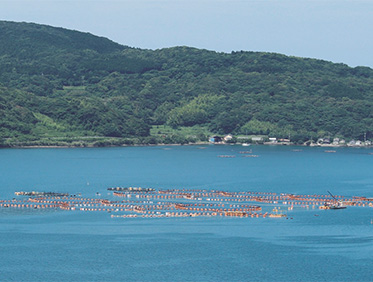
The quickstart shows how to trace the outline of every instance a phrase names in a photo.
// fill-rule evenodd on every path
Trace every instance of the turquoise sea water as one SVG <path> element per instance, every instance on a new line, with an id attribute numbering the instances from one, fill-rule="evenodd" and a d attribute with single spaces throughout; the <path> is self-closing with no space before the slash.
<path id="1" fill-rule="evenodd" d="M 246 218 L 162 218 L 158 219 L 138 218 L 131 219 L 111 218 L 107 213 L 72 211 L 48 210 L 43 211 L 0 209 L 0 281 L 373 281 L 373 208 L 351 207 L 344 210 L 327 211 L 295 208 L 287 214 L 294 219 Z M 215 189 L 230 191 L 254 191 L 305 194 L 326 194 L 327 189 L 338 195 L 373 197 L 373 149 L 353 148 L 336 148 L 334 153 L 325 153 L 326 148 L 313 148 L 258 146 L 175 146 L 75 149 L 0 149 L 0 199 L 13 199 L 15 191 L 26 190 L 65 192 L 94 198 L 98 191 L 104 197 L 111 197 L 105 189 L 114 186 L 136 186 L 166 189 L 170 188 Z M 249 150 L 260 157 L 254 158 L 245 158 L 238 152 Z M 218 158 L 217 155 L 235 155 L 235 158 Z"/>

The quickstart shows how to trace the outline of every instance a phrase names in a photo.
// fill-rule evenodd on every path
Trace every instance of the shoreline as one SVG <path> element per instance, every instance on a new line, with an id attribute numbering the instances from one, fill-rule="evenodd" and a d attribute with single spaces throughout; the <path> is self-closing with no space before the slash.
<path id="1" fill-rule="evenodd" d="M 12 145 L 8 146 L 0 147 L 0 149 L 56 149 L 79 148 L 109 148 L 132 147 L 144 147 L 167 146 L 187 146 L 210 145 L 232 145 L 243 146 L 239 143 L 216 143 L 216 144 L 205 141 L 200 142 L 190 143 L 186 144 L 176 143 L 168 144 L 164 143 L 156 144 L 132 144 L 112 145 L 96 146 L 92 144 L 89 144 L 85 146 L 73 145 L 16 145 L 12 146 Z M 286 146 L 305 147 L 328 148 L 373 148 L 373 146 L 355 146 L 341 145 L 325 144 L 315 145 L 293 144 L 263 144 L 257 143 L 259 144 L 250 144 L 250 146 L 254 145 L 267 146 Z"/>
<path id="2" fill-rule="evenodd" d="M 88 145 L 84 146 L 72 145 L 29 145 L 31 146 L 25 145 L 20 145 L 8 146 L 0 147 L 0 149 L 54 149 L 52 148 L 57 149 L 62 148 L 60 149 L 73 148 L 107 148 L 114 147 L 112 148 L 118 147 L 116 148 L 125 147 L 143 147 L 164 146 L 183 146 L 204 145 L 208 145 L 211 143 L 207 142 L 195 142 L 197 143 L 181 144 L 182 143 L 176 144 L 134 144 L 130 145 L 126 144 L 118 145 L 110 145 L 100 146 Z"/>

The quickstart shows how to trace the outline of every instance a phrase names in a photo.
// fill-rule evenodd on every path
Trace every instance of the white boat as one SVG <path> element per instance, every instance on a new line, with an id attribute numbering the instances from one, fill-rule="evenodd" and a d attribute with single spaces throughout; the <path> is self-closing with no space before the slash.
<path id="1" fill-rule="evenodd" d="M 320 206 L 320 209 L 346 209 L 346 205 L 344 205 L 341 201 L 336 198 L 335 197 L 331 192 L 327 191 L 335 201 L 333 202 L 325 202 L 324 206 Z"/>
<path id="2" fill-rule="evenodd" d="M 250 144 L 248 143 L 242 143 L 242 146 L 250 146 Z"/>
<path id="3" fill-rule="evenodd" d="M 320 209 L 346 209 L 346 206 L 344 205 L 340 202 L 327 202 L 322 206 L 320 206 Z"/>

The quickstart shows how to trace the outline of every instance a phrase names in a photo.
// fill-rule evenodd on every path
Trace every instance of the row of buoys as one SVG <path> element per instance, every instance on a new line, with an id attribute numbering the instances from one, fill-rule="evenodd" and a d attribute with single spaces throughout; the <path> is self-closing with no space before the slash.
<path id="1" fill-rule="evenodd" d="M 263 209 L 260 207 L 249 209 L 222 209 L 204 208 L 190 208 L 187 207 L 183 208 L 176 208 L 178 209 L 187 210 L 200 211 L 204 211 L 221 212 L 242 212 L 259 211 Z"/>
<path id="2" fill-rule="evenodd" d="M 276 203 L 276 201 L 268 200 L 262 198 L 254 197 L 252 198 L 248 196 L 247 197 L 235 198 L 229 197 L 211 198 L 211 196 L 208 198 L 195 197 L 187 195 L 174 195 L 176 194 L 168 195 L 144 195 L 136 194 L 135 197 L 138 198 L 145 198 L 149 199 L 149 198 L 170 200 L 175 199 L 180 199 L 191 200 L 196 201 L 196 200 L 200 201 L 207 200 L 205 201 L 220 202 L 243 202 L 249 200 L 268 203 Z M 132 197 L 132 195 L 127 193 L 120 193 L 114 192 L 113 195 L 115 196 L 124 197 L 128 197 L 128 198 Z"/>
<path id="3" fill-rule="evenodd" d="M 58 205 L 43 205 L 25 204 L 14 204 L 0 203 L 0 207 L 13 208 L 38 208 L 42 209 L 51 208 L 57 208 L 60 206 Z"/>
<path id="4" fill-rule="evenodd" d="M 274 200 L 283 200 L 291 198 L 287 196 L 266 196 L 262 197 L 256 196 L 249 196 L 239 195 L 235 197 L 229 193 L 221 191 L 217 193 L 207 193 L 189 194 L 183 193 L 169 192 L 171 193 L 166 195 L 164 191 L 161 196 L 154 194 L 142 194 L 138 193 L 134 194 L 136 198 L 145 198 L 150 199 L 148 198 L 163 199 L 176 199 L 181 198 L 191 200 L 197 200 L 202 201 L 200 200 L 215 201 L 232 201 L 241 202 L 249 199 L 250 200 L 269 203 L 274 203 Z M 132 197 L 133 194 L 128 193 L 122 193 L 114 192 L 114 196 L 128 197 Z M 307 200 L 312 201 L 316 199 L 305 199 L 297 197 L 293 199 L 302 200 Z M 200 197 L 208 197 L 205 199 Z"/>
<path id="5" fill-rule="evenodd" d="M 262 192 L 232 192 L 213 190 L 164 190 L 147 192 L 138 190 L 121 192 L 113 191 L 113 196 L 125 197 L 125 199 L 118 201 L 111 201 L 107 199 L 99 198 L 91 198 L 70 196 L 62 197 L 40 197 L 42 196 L 23 198 L 21 200 L 14 198 L 11 200 L 0 200 L 0 207 L 13 208 L 31 208 L 40 209 L 57 208 L 72 211 L 76 210 L 85 211 L 110 212 L 123 212 L 128 213 L 128 216 L 132 215 L 161 217 L 186 216 L 224 216 L 247 217 L 265 217 L 271 215 L 267 213 L 256 213 L 262 211 L 262 207 L 257 205 L 251 205 L 250 202 L 257 202 L 267 204 L 275 204 L 280 203 L 288 206 L 289 211 L 295 206 L 309 209 L 331 200 L 330 196 L 326 195 L 303 195 L 281 194 Z M 353 198 L 344 198 L 344 202 L 348 205 L 366 207 L 364 206 L 372 207 L 373 203 L 362 197 L 355 197 Z"/>
<path id="6" fill-rule="evenodd" d="M 151 197 L 156 194 L 167 194 L 171 199 L 170 195 L 180 196 L 187 197 L 194 200 L 195 198 L 202 197 L 212 197 L 216 198 L 221 197 L 246 198 L 250 196 L 244 196 L 246 195 L 254 195 L 252 194 L 261 195 L 266 195 L 261 198 L 270 200 L 273 199 L 281 200 L 290 199 L 304 200 L 315 201 L 323 201 L 322 197 L 323 198 L 330 199 L 330 195 L 302 195 L 282 194 L 279 197 L 277 193 L 265 192 L 235 192 L 213 191 L 209 192 L 209 193 L 205 190 L 199 190 L 184 189 L 180 190 L 159 190 L 153 193 L 147 193 L 146 197 Z M 139 191 L 135 191 L 136 197 L 141 197 L 141 193 Z M 128 194 L 125 196 L 130 197 L 131 194 Z M 343 198 L 343 196 L 337 196 L 335 197 Z M 184 194 L 187 192 L 189 194 Z"/>
<path id="7" fill-rule="evenodd" d="M 181 192 L 198 193 L 216 193 L 225 192 L 227 191 L 215 190 L 210 190 L 202 189 L 204 190 L 192 189 L 173 189 L 169 190 L 157 190 L 162 192 L 167 191 L 179 193 Z M 272 192 L 268 192 L 250 191 L 231 191 L 226 193 L 234 194 L 238 195 L 239 194 L 252 194 L 271 195 L 277 195 L 277 193 Z"/>
<path id="8" fill-rule="evenodd" d="M 261 210 L 261 207 L 257 206 L 244 205 L 248 208 L 242 208 L 230 209 L 224 209 L 221 204 L 221 209 L 211 207 L 207 208 L 208 204 L 202 205 L 202 204 L 195 207 L 191 206 L 187 206 L 169 205 L 167 202 L 167 205 L 145 205 L 141 206 L 131 205 L 123 205 L 119 204 L 109 205 L 112 207 L 117 207 L 117 209 L 111 208 L 104 208 L 97 205 L 97 203 L 92 203 L 91 207 L 81 207 L 80 210 L 85 211 L 124 211 L 129 210 L 135 212 L 144 212 L 147 210 L 160 210 L 181 209 L 185 209 L 197 211 L 201 211 L 233 213 L 241 212 L 242 213 Z M 36 204 L 34 201 L 36 199 L 29 199 L 33 204 L 5 204 L 6 207 L 24 207 L 45 208 L 58 207 L 64 210 L 75 210 L 77 206 L 82 206 L 82 204 L 73 204 L 68 202 L 54 201 L 58 204 L 41 204 L 47 201 L 39 199 Z M 102 206 L 105 206 L 109 203 L 106 199 L 101 201 Z M 83 206 L 87 205 L 87 202 L 83 202 Z M 1 206 L 5 206 L 2 203 Z M 119 206 L 122 209 L 118 209 Z M 77 201 L 72 201 L 75 203 Z"/>
<path id="9" fill-rule="evenodd" d="M 175 204 L 175 208 L 178 209 L 188 210 L 201 211 L 215 211 L 213 212 L 222 211 L 236 211 L 240 212 L 259 211 L 263 209 L 259 206 L 241 205 L 243 206 L 234 205 L 233 204 L 234 208 L 230 204 L 230 208 L 218 207 L 220 208 L 213 207 L 209 207 L 201 205 L 196 206 L 185 204 Z"/>
<path id="10" fill-rule="evenodd" d="M 157 190 L 156 192 L 152 193 L 146 193 L 150 195 L 153 194 L 159 194 L 178 195 L 187 193 L 192 194 L 198 196 L 208 197 L 215 196 L 225 196 L 229 195 L 235 197 L 247 195 L 251 195 L 255 194 L 262 195 L 273 195 L 271 196 L 277 195 L 276 193 L 266 192 L 235 192 L 217 191 L 211 190 L 213 191 L 199 190 L 194 190 L 190 189 L 186 190 L 187 189 L 184 189 L 180 190 Z M 145 194 L 138 191 L 135 192 L 131 194 Z"/>
<path id="11" fill-rule="evenodd" d="M 257 218 L 261 217 L 264 218 L 271 215 L 268 213 L 253 213 L 231 212 L 214 212 L 208 213 L 210 212 L 197 213 L 179 212 L 181 213 L 175 212 L 170 212 L 172 213 L 149 214 L 145 214 L 139 215 L 135 214 L 113 215 L 110 216 L 113 218 L 136 218 L 140 217 L 145 218 L 161 218 L 182 217 L 234 217 Z"/>
<path id="12" fill-rule="evenodd" d="M 107 200 L 103 199 L 98 200 L 94 199 L 81 198 L 81 200 L 86 200 L 82 202 L 78 202 L 78 198 L 73 198 L 73 201 L 70 197 L 68 202 L 72 205 L 99 205 L 103 204 L 109 206 L 120 207 L 124 206 L 117 201 L 113 201 L 111 202 Z M 310 201 L 313 199 L 304 199 L 308 201 L 304 201 L 298 198 L 297 201 L 293 200 L 285 201 L 281 202 L 284 204 L 297 205 L 317 205 L 321 204 L 325 202 L 324 200 L 316 199 L 316 201 Z M 42 198 L 29 198 L 28 201 L 37 203 L 60 204 L 66 203 L 66 201 L 57 201 L 45 200 Z M 368 202 L 364 201 L 357 202 L 355 201 L 348 201 L 344 204 L 352 206 L 367 206 L 365 205 L 371 206 Z M 254 201 L 263 202 L 272 204 L 276 204 L 278 201 L 267 201 L 257 197 L 250 200 Z M 0 202 L 20 202 L 13 199 L 14 200 L 2 201 Z M 136 201 L 139 203 L 144 203 L 151 202 L 153 201 Z M 229 201 L 232 199 L 227 199 L 225 200 Z M 207 202 L 210 199 L 206 199 Z M 125 202 L 130 202 L 129 200 Z M 164 205 L 165 201 L 163 204 Z"/>
<path id="13" fill-rule="evenodd" d="M 181 190 L 173 189 L 169 189 L 167 190 L 157 190 L 153 192 L 149 193 L 144 193 L 140 191 L 132 191 L 131 195 L 132 194 L 146 194 L 150 195 L 159 194 L 179 195 L 189 193 L 199 197 L 223 196 L 240 197 L 244 197 L 244 195 L 263 195 L 271 197 L 278 197 L 278 199 L 285 199 L 289 197 L 304 197 L 311 198 L 309 197 L 320 198 L 330 198 L 330 195 L 302 195 L 284 194 L 282 193 L 279 197 L 279 194 L 271 192 L 260 192 L 256 191 L 238 192 L 214 191 L 216 190 L 207 191 L 209 190 L 187 189 L 179 189 Z M 343 198 L 343 196 L 335 196 L 338 197 Z"/>
<path id="14" fill-rule="evenodd" d="M 303 195 L 283 194 L 279 195 L 275 193 L 248 192 L 235 192 L 213 191 L 209 193 L 205 190 L 201 191 L 199 190 L 192 190 L 182 189 L 181 191 L 175 190 L 163 190 L 157 192 L 164 194 L 164 199 L 173 198 L 166 194 L 169 193 L 175 196 L 183 196 L 183 199 L 197 201 L 195 200 L 216 201 L 235 201 L 239 202 L 246 201 L 254 201 L 271 204 L 277 204 L 280 199 L 284 204 L 295 205 L 308 208 L 311 206 L 320 205 L 328 201 L 334 200 L 328 195 Z M 346 202 L 345 205 L 366 206 L 372 206 L 372 203 L 362 202 L 367 199 L 364 197 L 353 197 L 354 201 Z M 212 194 L 218 198 L 209 198 L 203 199 L 197 197 L 203 196 L 201 197 L 211 196 Z M 252 194 L 255 193 L 255 196 L 247 196 L 247 194 Z M 338 198 L 345 198 L 339 195 Z M 360 202 L 355 201 L 359 199 Z M 140 194 L 138 197 L 142 197 Z M 343 200 L 348 201 L 348 199 Z M 261 196 L 257 196 L 261 194 Z"/>

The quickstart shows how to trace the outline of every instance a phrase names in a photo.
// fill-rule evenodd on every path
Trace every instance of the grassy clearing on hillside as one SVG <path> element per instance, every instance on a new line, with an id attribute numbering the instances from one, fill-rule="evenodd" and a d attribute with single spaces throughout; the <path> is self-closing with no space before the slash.
<path id="1" fill-rule="evenodd" d="M 54 121 L 53 119 L 47 116 L 40 113 L 33 113 L 36 118 L 39 122 L 36 124 L 32 130 L 33 135 L 41 138 L 48 137 L 46 138 L 60 137 L 58 138 L 65 137 L 89 136 L 95 135 L 93 132 L 79 131 L 75 129 L 70 128 L 68 125 Z"/>
<path id="2" fill-rule="evenodd" d="M 77 96 L 86 95 L 86 86 L 63 86 L 63 90 L 55 90 L 54 92 L 54 96 Z"/>
<path id="3" fill-rule="evenodd" d="M 163 125 L 156 125 L 151 127 L 150 134 L 152 136 L 158 137 L 161 136 L 166 136 L 179 135 L 183 136 L 187 138 L 190 137 L 199 139 L 199 137 L 204 137 L 208 138 L 207 137 L 215 134 L 208 130 L 207 126 L 201 126 L 197 125 L 190 127 L 184 127 L 172 128 L 171 126 Z"/>

